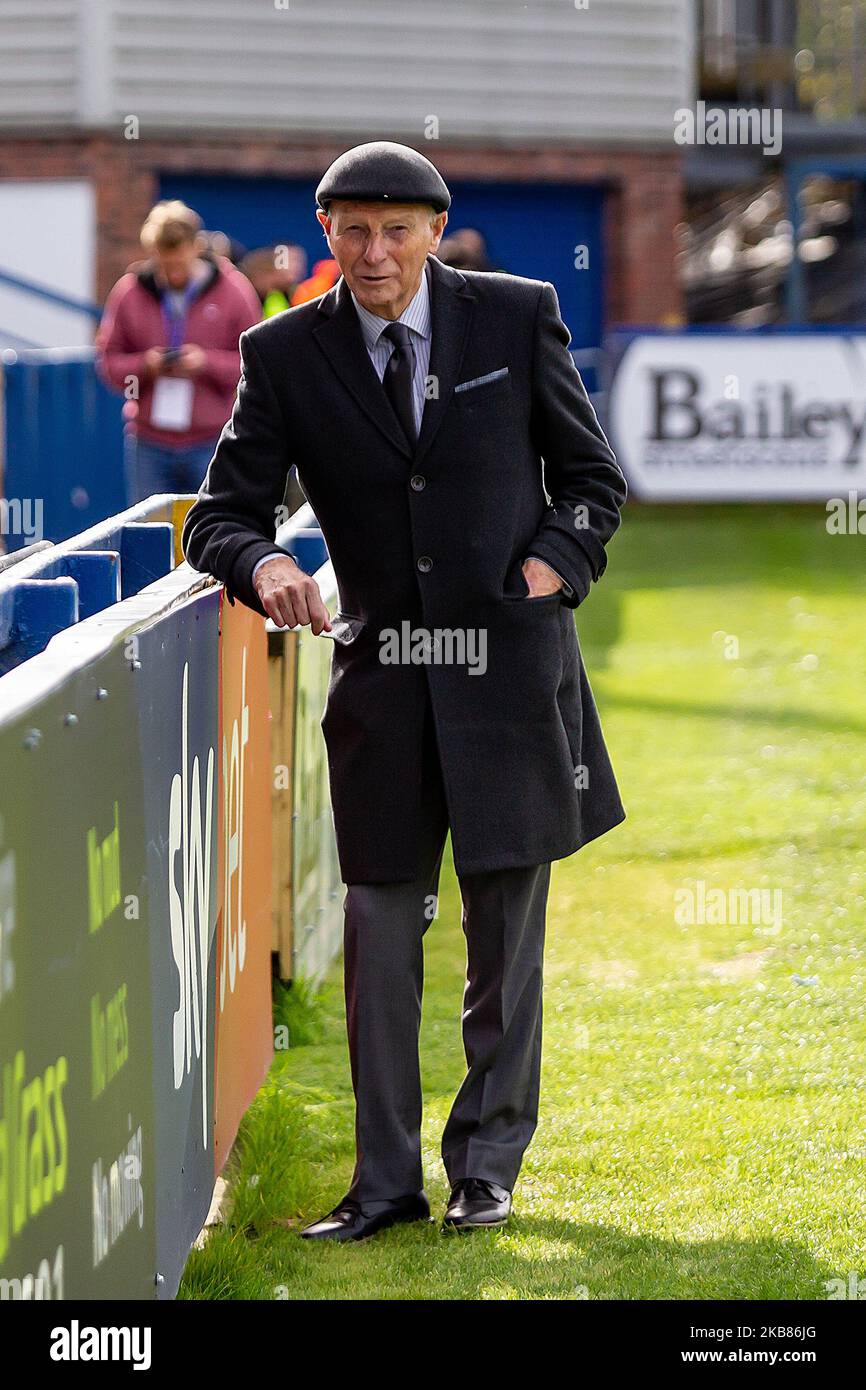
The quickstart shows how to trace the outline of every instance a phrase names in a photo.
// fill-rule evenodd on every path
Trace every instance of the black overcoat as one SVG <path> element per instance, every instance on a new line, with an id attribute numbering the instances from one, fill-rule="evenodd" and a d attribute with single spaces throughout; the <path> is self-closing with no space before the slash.
<path id="1" fill-rule="evenodd" d="M 274 549 L 275 526 L 292 464 L 322 528 L 337 579 L 341 613 L 356 619 L 346 639 L 334 642 L 328 698 L 322 717 L 342 878 L 347 882 L 401 881 L 414 877 L 424 710 L 431 701 L 458 874 L 530 865 L 566 857 L 625 817 L 578 643 L 572 611 L 606 568 L 605 546 L 619 524 L 626 485 L 567 349 L 570 338 L 552 285 L 504 274 L 455 271 L 432 257 L 428 259 L 433 323 L 428 393 L 417 446 L 408 444 L 367 353 L 345 280 L 319 299 L 270 318 L 241 335 L 242 372 L 236 403 L 182 531 L 188 562 L 224 581 L 229 595 L 265 615 L 250 578 L 255 563 Z M 572 586 L 573 594 L 530 599 L 520 565 L 529 554 L 545 560 Z M 385 638 L 396 632 L 414 637 L 397 664 L 383 660 Z"/>

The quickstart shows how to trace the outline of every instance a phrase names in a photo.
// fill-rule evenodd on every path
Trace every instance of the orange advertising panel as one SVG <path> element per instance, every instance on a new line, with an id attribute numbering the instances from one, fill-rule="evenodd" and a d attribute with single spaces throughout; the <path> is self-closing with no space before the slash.
<path id="1" fill-rule="evenodd" d="M 271 768 L 267 634 L 262 618 L 240 604 L 228 604 L 223 593 L 221 605 L 220 658 L 217 972 L 216 976 L 215 1167 L 217 1175 L 223 1167 L 242 1116 L 265 1077 L 273 1055 L 271 988 L 272 883 Z"/>

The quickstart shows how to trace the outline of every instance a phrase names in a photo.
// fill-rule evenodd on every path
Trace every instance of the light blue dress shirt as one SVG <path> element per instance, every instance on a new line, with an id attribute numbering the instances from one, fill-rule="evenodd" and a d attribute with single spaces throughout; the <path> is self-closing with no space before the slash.
<path id="1" fill-rule="evenodd" d="M 411 330 L 415 366 L 413 376 L 413 410 L 416 434 L 420 432 L 427 388 L 432 334 L 430 305 L 429 272 L 425 267 L 418 290 L 397 321 L 404 324 Z M 395 346 L 387 337 L 382 336 L 391 321 L 367 310 L 352 293 L 352 297 L 359 319 L 364 342 L 379 380 L 383 380 L 386 366 Z"/>

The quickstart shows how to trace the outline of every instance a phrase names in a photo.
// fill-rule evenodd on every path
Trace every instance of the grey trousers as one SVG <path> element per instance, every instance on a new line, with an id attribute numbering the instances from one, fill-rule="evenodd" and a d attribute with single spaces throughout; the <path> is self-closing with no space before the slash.
<path id="1" fill-rule="evenodd" d="M 423 981 L 423 937 L 433 917 L 448 820 L 432 714 L 428 702 L 421 773 L 424 811 L 420 829 L 421 871 L 414 882 L 345 885 L 344 968 L 349 1049 L 356 1106 L 356 1163 L 349 1195 L 364 1203 L 416 1193 L 423 1187 L 420 1135 L 422 1112 L 419 1043 Z M 442 1159 L 451 1184 L 464 1177 L 485 1178 L 513 1190 L 524 1152 L 537 1126 L 541 1055 L 543 950 L 550 864 L 459 876 L 468 964 L 461 1026 L 468 1070 L 455 1099 L 442 1136 Z"/>

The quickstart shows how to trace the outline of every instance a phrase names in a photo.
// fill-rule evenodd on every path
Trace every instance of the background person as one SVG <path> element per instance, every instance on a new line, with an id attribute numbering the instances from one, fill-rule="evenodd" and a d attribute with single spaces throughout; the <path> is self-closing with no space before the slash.
<path id="1" fill-rule="evenodd" d="M 296 287 L 305 279 L 307 268 L 306 251 L 300 246 L 290 242 L 258 248 L 248 253 L 238 266 L 251 282 L 261 302 L 261 318 L 268 318 L 291 307 Z"/>
<path id="2" fill-rule="evenodd" d="M 324 258 L 314 263 L 312 274 L 295 288 L 291 302 L 293 307 L 306 303 L 319 297 L 331 289 L 340 277 L 340 270 L 337 261 L 332 258 Z"/>
<path id="3" fill-rule="evenodd" d="M 462 270 L 489 271 L 503 268 L 498 266 L 494 267 L 489 256 L 485 239 L 479 231 L 473 228 L 462 228 L 444 238 L 437 253 L 438 257 L 443 263 Z"/>
<path id="4" fill-rule="evenodd" d="M 197 492 L 234 397 L 240 369 L 238 336 L 260 319 L 260 304 L 250 282 L 227 259 L 209 252 L 200 236 L 201 218 L 181 201 L 157 203 L 142 226 L 141 243 L 149 258 L 124 274 L 109 294 L 97 336 L 98 368 L 105 382 L 127 397 L 127 483 L 132 503 L 159 492 Z"/>

